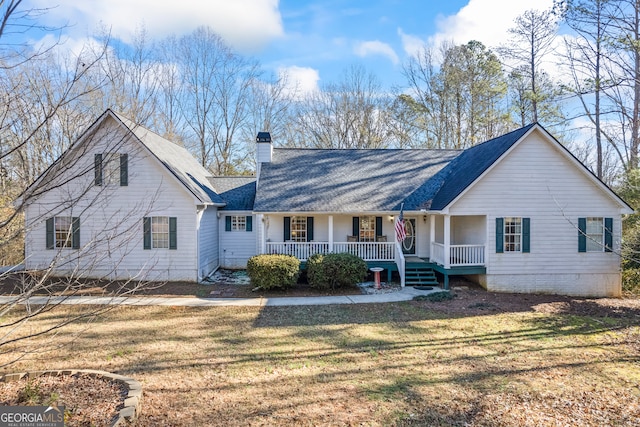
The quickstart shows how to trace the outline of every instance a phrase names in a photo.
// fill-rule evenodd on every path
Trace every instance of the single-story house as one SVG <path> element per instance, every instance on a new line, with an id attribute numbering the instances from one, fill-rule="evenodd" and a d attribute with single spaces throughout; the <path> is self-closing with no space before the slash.
<path id="1" fill-rule="evenodd" d="M 56 274 L 101 278 L 202 281 L 219 267 L 244 268 L 249 257 L 262 253 L 284 253 L 296 256 L 304 263 L 313 253 L 350 252 L 360 256 L 370 264 L 397 273 L 403 286 L 433 283 L 436 273 L 447 287 L 450 275 L 466 275 L 491 291 L 536 292 L 596 296 L 618 296 L 621 292 L 620 252 L 622 216 L 634 210 L 602 182 L 539 124 L 532 124 L 464 150 L 402 149 L 322 149 L 274 148 L 269 134 L 261 131 L 256 138 L 257 171 L 254 177 L 214 177 L 185 149 L 107 109 L 65 153 L 25 191 L 26 268 L 34 270 L 52 267 Z M 398 242 L 394 229 L 402 208 L 406 238 Z"/>

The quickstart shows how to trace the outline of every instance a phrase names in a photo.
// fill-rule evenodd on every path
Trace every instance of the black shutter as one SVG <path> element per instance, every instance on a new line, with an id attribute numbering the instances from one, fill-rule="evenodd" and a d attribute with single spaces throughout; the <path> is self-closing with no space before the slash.
<path id="1" fill-rule="evenodd" d="M 307 217 L 307 241 L 310 242 L 314 240 L 314 217 Z"/>
<path id="2" fill-rule="evenodd" d="M 252 230 L 252 216 L 246 216 L 246 230 L 247 232 L 251 232 Z"/>
<path id="3" fill-rule="evenodd" d="M 94 182 L 96 186 L 101 186 L 102 184 L 102 154 L 95 154 L 94 159 Z"/>
<path id="4" fill-rule="evenodd" d="M 578 251 L 581 252 L 586 252 L 586 218 L 579 218 L 578 221 L 578 229 L 579 233 L 578 238 Z"/>
<path id="5" fill-rule="evenodd" d="M 612 252 L 613 242 L 613 237 L 612 233 L 613 229 L 613 218 L 605 218 L 604 221 L 605 228 L 604 232 L 605 246 L 605 252 Z"/>
<path id="6" fill-rule="evenodd" d="M 80 247 L 80 221 L 78 217 L 73 217 L 72 220 L 71 228 L 72 236 L 72 248 L 75 249 L 79 249 Z"/>
<path id="7" fill-rule="evenodd" d="M 169 249 L 173 250 L 177 249 L 177 218 L 175 217 L 169 217 Z"/>
<path id="8" fill-rule="evenodd" d="M 287 242 L 285 241 L 291 240 L 291 217 L 284 217 L 284 232 L 283 241 Z"/>
<path id="9" fill-rule="evenodd" d="M 53 218 L 48 218 L 46 221 L 46 249 L 54 249 L 55 245 L 54 234 L 54 218 L 52 217 Z"/>
<path id="10" fill-rule="evenodd" d="M 377 216 L 375 219 L 375 237 L 383 235 L 382 234 L 382 217 Z M 377 238 L 374 240 L 377 241 Z"/>
<path id="11" fill-rule="evenodd" d="M 504 251 L 504 218 L 496 218 L 496 253 L 503 253 Z"/>
<path id="12" fill-rule="evenodd" d="M 352 222 L 352 235 L 355 236 L 357 241 L 359 241 L 360 221 L 359 217 L 353 217 Z"/>
<path id="13" fill-rule="evenodd" d="M 120 157 L 120 186 L 127 186 L 128 184 L 128 154 L 121 154 Z"/>
<path id="14" fill-rule="evenodd" d="M 151 218 L 149 217 L 144 217 L 143 220 L 143 249 L 148 250 L 146 249 L 151 249 Z"/>
<path id="15" fill-rule="evenodd" d="M 530 218 L 522 218 L 522 252 L 525 253 L 529 253 L 530 251 Z"/>
<path id="16" fill-rule="evenodd" d="M 229 215 L 225 216 L 225 231 L 230 232 L 232 227 L 232 220 L 231 216 L 227 216 Z"/>

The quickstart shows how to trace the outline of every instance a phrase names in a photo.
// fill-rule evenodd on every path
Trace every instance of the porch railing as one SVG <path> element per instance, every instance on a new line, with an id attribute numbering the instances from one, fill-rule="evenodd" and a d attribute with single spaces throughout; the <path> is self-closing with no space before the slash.
<path id="1" fill-rule="evenodd" d="M 367 261 L 395 261 L 395 244 L 392 242 L 334 242 L 332 251 L 328 242 L 266 242 L 266 253 L 273 254 L 284 254 L 294 256 L 300 260 L 305 261 L 311 256 L 318 253 L 323 254 L 332 252 L 337 253 L 347 252 L 360 257 Z"/>
<path id="2" fill-rule="evenodd" d="M 395 261 L 395 244 L 392 242 L 339 242 L 334 244 L 334 248 L 333 252 L 340 253 L 346 252 L 358 256 L 366 261 Z"/>
<path id="3" fill-rule="evenodd" d="M 449 267 L 468 266 L 481 266 L 485 264 L 484 253 L 485 255 L 485 245 L 450 245 L 449 250 Z M 436 242 L 432 242 L 430 259 L 435 262 L 441 265 L 445 265 L 445 248 L 444 244 Z"/>
<path id="4" fill-rule="evenodd" d="M 311 256 L 319 253 L 324 254 L 329 252 L 329 244 L 326 242 L 266 242 L 266 253 L 271 254 L 279 254 L 290 255 L 295 257 L 302 261 L 306 261 Z"/>

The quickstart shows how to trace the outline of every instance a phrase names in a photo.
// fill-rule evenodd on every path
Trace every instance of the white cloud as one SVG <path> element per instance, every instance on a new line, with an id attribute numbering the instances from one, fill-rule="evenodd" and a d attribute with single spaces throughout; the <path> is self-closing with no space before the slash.
<path id="1" fill-rule="evenodd" d="M 424 40 L 416 36 L 404 34 L 401 29 L 398 30 L 405 50 L 408 54 L 413 55 L 417 52 L 416 45 L 422 46 L 425 42 L 430 46 L 437 47 L 442 41 L 452 41 L 456 44 L 462 44 L 472 40 L 477 40 L 489 47 L 495 47 L 503 43 L 509 38 L 508 29 L 514 27 L 514 19 L 529 9 L 546 10 L 553 6 L 553 0 L 520 1 L 506 0 L 469 0 L 468 4 L 462 8 L 454 15 L 439 17 L 437 21 L 438 32 Z"/>
<path id="2" fill-rule="evenodd" d="M 279 68 L 277 72 L 281 75 L 286 75 L 288 79 L 287 95 L 294 98 L 302 98 L 305 94 L 319 90 L 318 83 L 320 79 L 318 70 L 309 67 L 289 66 Z"/>
<path id="3" fill-rule="evenodd" d="M 142 24 L 152 38 L 160 38 L 174 33 L 180 35 L 188 33 L 199 26 L 209 26 L 235 48 L 247 52 L 257 51 L 272 39 L 283 36 L 284 32 L 277 0 L 182 0 L 178 3 L 153 0 L 95 0 L 89 1 L 67 0 L 57 0 L 58 6 L 50 9 L 46 15 L 47 19 L 54 19 L 56 25 L 67 22 L 73 26 L 66 31 L 76 31 L 93 32 L 101 23 L 111 30 L 112 35 L 127 42 L 131 40 L 136 28 Z M 37 7 L 50 7 L 50 0 L 33 0 Z"/>
<path id="4" fill-rule="evenodd" d="M 359 43 L 355 46 L 354 51 L 358 56 L 363 57 L 370 55 L 382 55 L 387 57 L 396 65 L 399 61 L 398 56 L 390 45 L 377 40 L 373 41 L 368 41 Z"/>
<path id="5" fill-rule="evenodd" d="M 398 27 L 398 35 L 400 36 L 403 47 L 406 54 L 410 56 L 417 56 L 425 43 L 423 40 L 416 36 L 411 35 L 404 33 L 402 29 Z"/>

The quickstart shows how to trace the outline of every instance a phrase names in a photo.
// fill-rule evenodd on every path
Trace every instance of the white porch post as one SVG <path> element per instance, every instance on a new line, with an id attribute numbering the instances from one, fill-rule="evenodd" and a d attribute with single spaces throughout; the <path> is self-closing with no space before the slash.
<path id="1" fill-rule="evenodd" d="M 329 215 L 328 218 L 328 249 L 331 254 L 334 250 L 334 234 L 333 219 L 333 215 Z"/>
<path id="2" fill-rule="evenodd" d="M 450 268 L 450 215 L 446 214 L 444 217 L 444 268 Z"/>
<path id="3" fill-rule="evenodd" d="M 259 253 L 262 254 L 266 253 L 266 225 L 265 223 L 266 219 L 264 214 L 256 214 L 256 218 L 258 226 Z"/>
<path id="4" fill-rule="evenodd" d="M 433 244 L 435 241 L 435 214 L 434 216 L 433 214 L 429 216 L 430 221 L 429 248 L 429 258 L 432 259 Z"/>

